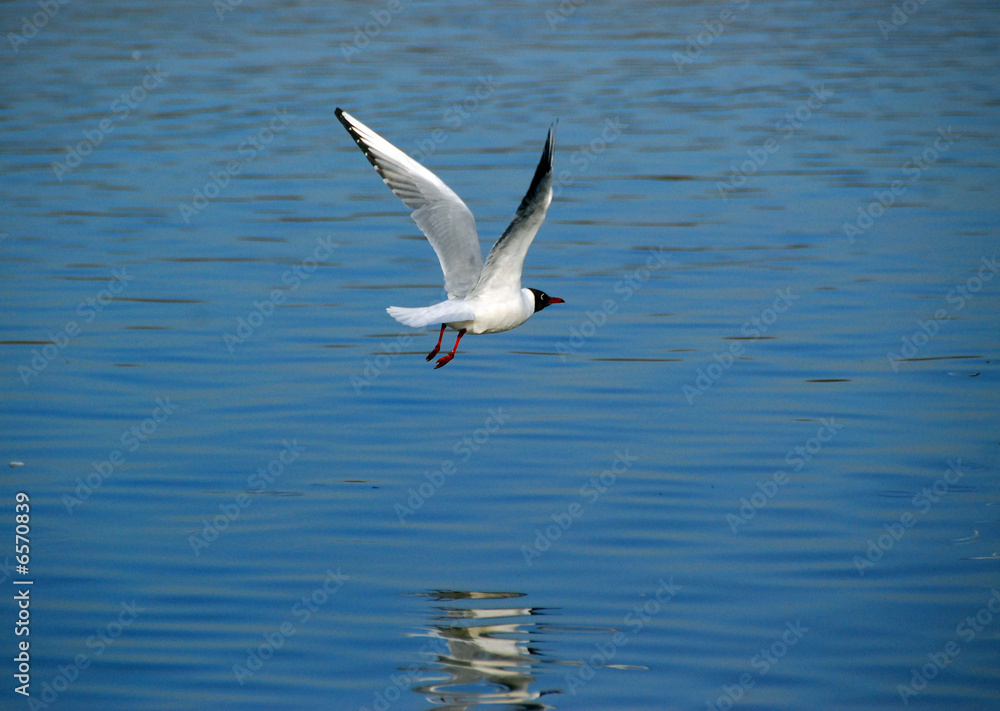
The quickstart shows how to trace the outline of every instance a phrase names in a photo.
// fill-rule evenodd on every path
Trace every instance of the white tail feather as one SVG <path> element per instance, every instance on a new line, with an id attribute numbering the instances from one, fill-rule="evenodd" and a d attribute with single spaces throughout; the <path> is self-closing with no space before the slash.
<path id="1" fill-rule="evenodd" d="M 408 308 L 391 306 L 387 308 L 388 314 L 401 323 L 408 326 L 416 328 L 424 327 L 432 324 L 453 323 L 475 320 L 475 313 L 464 301 L 455 299 L 442 302 L 426 307 Z"/>

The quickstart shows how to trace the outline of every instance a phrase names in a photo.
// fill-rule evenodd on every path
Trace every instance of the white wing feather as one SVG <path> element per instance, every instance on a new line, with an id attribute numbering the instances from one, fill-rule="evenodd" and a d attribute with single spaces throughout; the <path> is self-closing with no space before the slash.
<path id="1" fill-rule="evenodd" d="M 544 219 L 553 197 L 553 167 L 555 128 L 554 123 L 549 131 L 540 161 L 528 190 L 518 208 L 514 218 L 506 230 L 491 249 L 478 282 L 472 291 L 470 297 L 492 292 L 517 293 L 521 287 L 521 275 L 526 254 Z"/>
<path id="2" fill-rule="evenodd" d="M 389 188 L 412 210 L 411 216 L 427 238 L 438 257 L 444 276 L 445 288 L 451 298 L 461 298 L 467 295 L 479 280 L 483 265 L 482 253 L 479 244 L 474 217 L 464 202 L 437 176 L 350 115 L 339 108 L 334 112 Z"/>

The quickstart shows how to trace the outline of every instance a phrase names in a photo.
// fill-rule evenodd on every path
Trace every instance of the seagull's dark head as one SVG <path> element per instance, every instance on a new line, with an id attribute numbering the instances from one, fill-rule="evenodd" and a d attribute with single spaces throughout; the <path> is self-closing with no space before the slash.
<path id="1" fill-rule="evenodd" d="M 533 293 L 535 301 L 534 312 L 536 313 L 542 310 L 552 304 L 565 303 L 563 299 L 549 296 L 548 294 L 537 289 L 529 288 L 529 290 Z"/>

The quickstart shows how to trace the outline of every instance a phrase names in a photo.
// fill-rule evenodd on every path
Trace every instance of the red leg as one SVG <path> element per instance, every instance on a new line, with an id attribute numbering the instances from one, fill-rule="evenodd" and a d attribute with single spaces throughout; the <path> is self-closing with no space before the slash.
<path id="1" fill-rule="evenodd" d="M 456 353 L 460 341 L 467 331 L 463 329 L 458 332 L 455 344 L 451 352 L 438 360 L 435 369 L 439 368 L 445 365 L 453 359 Z"/>
<path id="2" fill-rule="evenodd" d="M 445 324 L 442 324 L 437 344 L 434 348 L 428 355 L 426 359 L 428 362 L 439 352 L 446 326 Z"/>

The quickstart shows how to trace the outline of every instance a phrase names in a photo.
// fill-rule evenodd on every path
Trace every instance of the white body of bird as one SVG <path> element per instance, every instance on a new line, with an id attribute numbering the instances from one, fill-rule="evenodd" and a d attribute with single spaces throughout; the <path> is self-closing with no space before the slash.
<path id="1" fill-rule="evenodd" d="M 511 223 L 492 248 L 487 259 L 483 262 L 473 215 L 463 201 L 435 175 L 339 107 L 336 115 L 390 189 L 413 211 L 411 215 L 434 249 L 442 268 L 449 299 L 429 306 L 412 308 L 391 306 L 386 312 L 402 324 L 417 328 L 441 323 L 441 332 L 437 345 L 428 356 L 428 360 L 438 353 L 445 328 L 453 328 L 459 334 L 452 352 L 439 359 L 436 369 L 453 359 L 462 335 L 503 332 L 520 326 L 534 314 L 552 304 L 564 302 L 539 290 L 521 287 L 521 275 L 526 254 L 551 205 L 554 146 L 554 125 L 549 131 L 542 156 L 531 183 Z"/>

